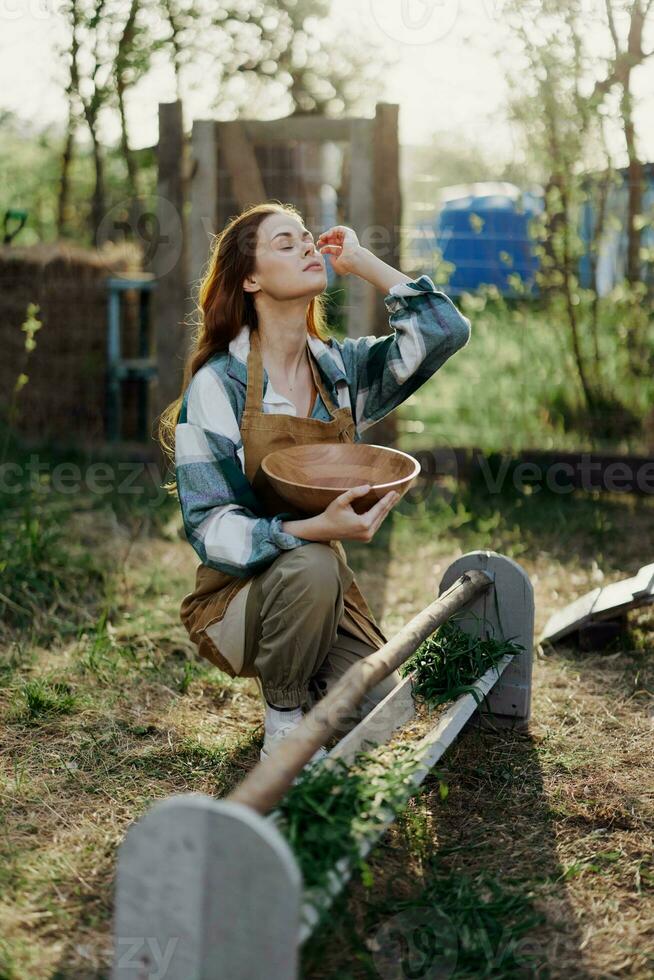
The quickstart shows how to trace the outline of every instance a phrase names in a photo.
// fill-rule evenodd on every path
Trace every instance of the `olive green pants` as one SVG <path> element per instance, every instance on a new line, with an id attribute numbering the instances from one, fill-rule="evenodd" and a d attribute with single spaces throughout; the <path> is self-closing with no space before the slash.
<path id="1" fill-rule="evenodd" d="M 274 560 L 268 568 L 254 578 L 248 593 L 245 614 L 245 664 L 253 666 L 258 675 L 265 700 L 280 707 L 309 707 L 333 686 L 351 665 L 372 653 L 375 648 L 338 628 L 344 609 L 343 597 L 352 582 L 352 572 L 327 543 L 313 542 L 284 552 Z M 394 688 L 402 677 L 396 671 L 368 692 L 355 714 L 338 718 L 337 733 L 341 736 L 347 732 Z"/>

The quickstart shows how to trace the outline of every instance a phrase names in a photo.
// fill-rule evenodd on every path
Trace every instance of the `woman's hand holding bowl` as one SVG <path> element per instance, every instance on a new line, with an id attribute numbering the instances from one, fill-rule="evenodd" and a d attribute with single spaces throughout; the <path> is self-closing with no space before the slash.
<path id="1" fill-rule="evenodd" d="M 342 539 L 369 542 L 372 538 L 387 515 L 400 498 L 400 494 L 391 490 L 367 511 L 361 514 L 356 513 L 351 505 L 352 500 L 365 495 L 370 490 L 370 484 L 349 489 L 334 499 L 323 512 L 311 519 L 322 540 Z"/>

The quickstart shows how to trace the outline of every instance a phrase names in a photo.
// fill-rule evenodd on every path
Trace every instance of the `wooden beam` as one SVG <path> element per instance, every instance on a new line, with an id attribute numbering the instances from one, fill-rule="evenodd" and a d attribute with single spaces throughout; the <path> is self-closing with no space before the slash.
<path id="1" fill-rule="evenodd" d="M 350 132 L 350 126 L 352 122 L 370 122 L 366 119 L 354 120 L 347 118 L 330 118 L 313 115 L 295 115 L 274 120 L 243 120 L 246 135 L 256 143 L 266 142 L 311 141 L 348 141 Z"/>
<path id="2" fill-rule="evenodd" d="M 372 213 L 370 243 L 368 247 L 385 262 L 397 269 L 401 269 L 401 256 L 400 252 L 402 211 L 399 171 L 400 162 L 399 143 L 399 105 L 378 102 L 372 128 L 372 148 L 373 154 L 372 177 Z M 392 446 L 397 444 L 397 413 L 392 413 L 365 431 L 364 440 L 370 443 Z M 372 332 L 377 336 L 383 336 L 389 333 L 389 315 L 384 303 L 378 299 L 375 304 L 372 319 Z"/>
<path id="3" fill-rule="evenodd" d="M 348 223 L 355 231 L 364 247 L 370 247 L 370 238 L 373 222 L 373 120 L 353 120 L 350 124 L 350 133 L 348 151 L 350 180 L 348 206 Z M 355 338 L 375 334 L 375 310 L 378 303 L 383 306 L 380 295 L 372 285 L 358 277 L 350 275 L 346 278 L 347 300 L 346 320 L 348 336 Z"/>
<path id="4" fill-rule="evenodd" d="M 217 123 L 217 135 L 218 149 L 230 176 L 232 195 L 241 209 L 263 202 L 268 198 L 253 147 L 254 139 L 243 122 L 237 120 Z"/>
<path id="5" fill-rule="evenodd" d="M 188 254 L 185 209 L 187 194 L 186 141 L 183 128 L 182 102 L 159 104 L 159 137 L 157 157 L 158 171 L 157 198 L 157 240 L 153 249 L 152 268 L 158 283 L 153 295 L 153 314 L 157 367 L 157 377 L 153 385 L 153 411 L 156 416 L 180 394 L 188 335 L 184 319 L 190 307 L 188 280 Z"/>
<path id="6" fill-rule="evenodd" d="M 204 121 L 194 121 L 192 132 L 193 177 L 191 184 L 191 223 L 190 276 L 193 284 L 197 284 L 209 260 L 212 237 L 217 233 L 217 191 L 216 122 Z"/>

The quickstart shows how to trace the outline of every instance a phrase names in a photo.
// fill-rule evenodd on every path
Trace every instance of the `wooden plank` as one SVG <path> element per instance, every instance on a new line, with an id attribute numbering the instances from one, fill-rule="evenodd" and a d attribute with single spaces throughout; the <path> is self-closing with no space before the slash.
<path id="1" fill-rule="evenodd" d="M 604 617 L 608 614 L 620 613 L 643 602 L 647 603 L 652 595 L 651 587 L 654 569 L 654 565 L 643 566 L 637 574 L 628 578 L 603 587 L 592 608 L 591 613 L 592 618 Z"/>
<path id="2" fill-rule="evenodd" d="M 172 980 L 297 980 L 297 935 L 302 879 L 288 844 L 271 821 L 238 804 L 218 801 L 197 792 L 172 796 L 155 804 L 142 819 L 131 826 L 118 851 L 115 907 L 113 980 L 137 980 L 157 976 Z"/>
<path id="3" fill-rule="evenodd" d="M 434 727 L 416 745 L 413 754 L 418 764 L 411 778 L 411 789 L 422 784 L 429 772 L 452 744 L 469 719 L 477 709 L 477 702 L 470 692 L 458 698 L 440 717 Z M 309 938 L 321 917 L 350 878 L 353 870 L 347 860 L 341 860 L 336 866 L 325 889 L 305 890 L 302 901 L 298 942 L 302 944 Z M 473 686 L 481 697 L 487 697 L 512 662 L 513 657 L 507 654 L 495 668 L 491 668 Z M 380 825 L 375 835 L 361 844 L 360 853 L 361 858 L 366 856 L 396 819 L 396 811 L 389 811 L 387 817 Z M 321 764 L 329 765 L 329 758 Z M 406 798 L 411 794 L 408 788 Z"/>
<path id="4" fill-rule="evenodd" d="M 273 120 L 242 120 L 248 138 L 257 143 L 266 142 L 313 141 L 328 141 L 343 142 L 349 139 L 350 126 L 352 122 L 371 122 L 367 119 L 334 118 L 312 115 L 293 115 Z"/>
<path id="5" fill-rule="evenodd" d="M 635 575 L 603 587 L 597 587 L 583 595 L 550 616 L 539 638 L 539 642 L 547 641 L 552 643 L 585 629 L 595 622 L 612 619 L 622 619 L 626 612 L 654 601 L 654 564 L 648 564 L 641 567 Z"/>
<path id="6" fill-rule="evenodd" d="M 252 141 L 243 122 L 236 120 L 217 123 L 217 132 L 218 148 L 230 176 L 232 194 L 240 209 L 263 202 L 267 199 L 267 195 L 254 151 Z"/>
<path id="7" fill-rule="evenodd" d="M 599 586 L 578 598 L 562 609 L 557 611 L 550 616 L 537 642 L 541 643 L 545 641 L 553 642 L 584 626 L 590 622 L 590 614 L 594 604 L 601 591 Z"/>
<path id="8" fill-rule="evenodd" d="M 649 596 L 654 594 L 654 564 L 649 564 L 641 567 L 634 578 L 633 589 L 633 596 L 635 599 L 645 595 Z"/>

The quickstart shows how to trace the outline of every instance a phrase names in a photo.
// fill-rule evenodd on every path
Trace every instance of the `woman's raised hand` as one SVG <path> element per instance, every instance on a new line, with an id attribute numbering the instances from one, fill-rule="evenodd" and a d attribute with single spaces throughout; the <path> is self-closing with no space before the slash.
<path id="1" fill-rule="evenodd" d="M 344 275 L 355 271 L 362 251 L 356 232 L 352 228 L 342 225 L 336 225 L 321 234 L 316 241 L 316 247 L 321 254 L 330 256 L 331 263 L 334 270 L 338 275 Z"/>
<path id="2" fill-rule="evenodd" d="M 363 496 L 369 491 L 370 484 L 349 489 L 334 499 L 322 513 L 314 520 L 320 522 L 320 528 L 329 540 L 334 539 L 356 540 L 367 542 L 371 540 L 384 519 L 401 497 L 396 491 L 390 491 L 366 512 L 359 514 L 352 508 L 352 502 L 355 498 Z"/>

